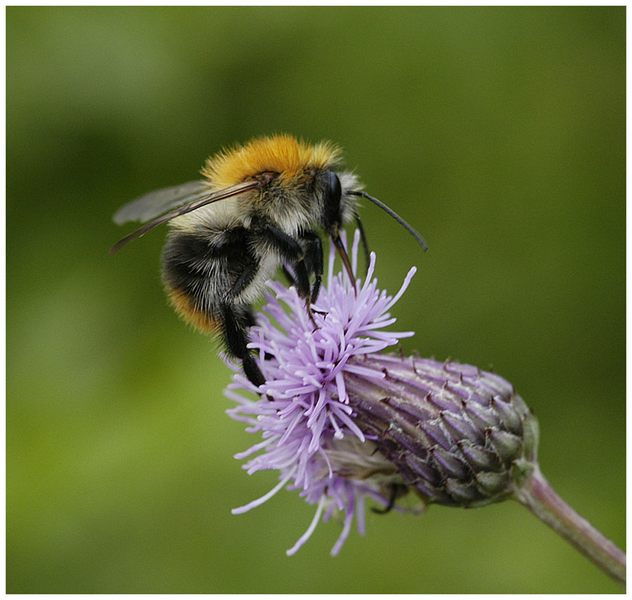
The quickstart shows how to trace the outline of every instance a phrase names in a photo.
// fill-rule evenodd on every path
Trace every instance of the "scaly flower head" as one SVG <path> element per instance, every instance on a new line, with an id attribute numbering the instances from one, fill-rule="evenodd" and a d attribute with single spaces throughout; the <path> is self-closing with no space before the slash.
<path id="1" fill-rule="evenodd" d="M 248 431 L 260 435 L 260 441 L 236 457 L 247 461 L 243 467 L 251 474 L 261 470 L 275 470 L 280 480 L 266 495 L 232 512 L 239 514 L 261 504 L 285 487 L 296 490 L 317 509 L 310 525 L 287 554 L 294 554 L 311 535 L 319 521 L 341 515 L 344 526 L 331 554 L 337 554 L 349 533 L 354 519 L 361 534 L 364 530 L 364 502 L 367 497 L 390 510 L 402 494 L 412 490 L 420 499 L 422 507 L 430 503 L 464 507 L 483 506 L 512 496 L 614 578 L 625 583 L 625 554 L 564 502 L 544 478 L 537 463 L 538 424 L 528 408 L 507 380 L 472 366 L 382 353 L 412 333 L 386 331 L 396 320 L 388 313 L 404 292 L 415 271 L 411 268 L 399 292 L 393 298 L 378 289 L 374 275 L 375 255 L 371 255 L 366 279 L 352 286 L 344 274 L 333 274 L 334 251 L 331 247 L 328 279 L 310 318 L 295 290 L 273 283 L 268 301 L 253 330 L 251 347 L 259 350 L 258 364 L 267 381 L 257 391 L 233 364 L 235 374 L 226 394 L 238 404 L 228 414 L 248 424 Z M 358 236 L 356 232 L 352 253 L 353 272 L 357 272 Z"/>
<path id="2" fill-rule="evenodd" d="M 483 504 L 505 498 L 511 491 L 511 470 L 517 461 L 535 456 L 535 422 L 523 402 L 504 379 L 468 366 L 379 354 L 413 333 L 386 331 L 396 321 L 389 312 L 410 284 L 416 269 L 410 269 L 398 293 L 392 296 L 378 289 L 374 275 L 376 256 L 371 254 L 366 277 L 353 287 L 344 273 L 334 273 L 334 251 L 330 252 L 327 283 L 313 308 L 313 322 L 295 290 L 273 282 L 266 304 L 250 334 L 266 384 L 258 390 L 237 370 L 226 394 L 238 404 L 228 414 L 248 424 L 248 431 L 260 435 L 261 440 L 236 458 L 248 460 L 243 467 L 251 474 L 261 470 L 278 470 L 279 483 L 264 496 L 232 512 L 239 514 L 260 505 L 284 487 L 298 491 L 316 510 L 312 524 L 287 554 L 294 554 L 310 536 L 320 519 L 326 521 L 337 513 L 343 517 L 343 529 L 331 553 L 337 554 L 348 535 L 355 517 L 359 532 L 364 532 L 364 501 L 367 496 L 389 509 L 402 490 L 413 490 L 423 501 L 466 506 Z M 359 236 L 355 235 L 351 256 L 356 273 Z M 244 396 L 248 390 L 262 395 Z"/>

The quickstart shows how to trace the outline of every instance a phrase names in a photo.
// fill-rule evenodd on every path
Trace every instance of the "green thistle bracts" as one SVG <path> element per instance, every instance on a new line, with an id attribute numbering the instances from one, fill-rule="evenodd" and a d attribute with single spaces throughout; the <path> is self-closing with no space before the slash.
<path id="1" fill-rule="evenodd" d="M 356 421 L 369 438 L 375 436 L 375 443 L 384 457 L 395 465 L 404 483 L 426 502 L 452 506 L 475 507 L 503 500 L 514 492 L 515 487 L 532 469 L 536 461 L 538 434 L 537 420 L 509 382 L 499 376 L 468 365 L 424 359 L 405 358 L 394 355 L 375 355 L 356 362 L 374 371 L 381 370 L 385 376 L 380 380 L 354 375 L 347 375 L 351 406 L 356 410 Z"/>

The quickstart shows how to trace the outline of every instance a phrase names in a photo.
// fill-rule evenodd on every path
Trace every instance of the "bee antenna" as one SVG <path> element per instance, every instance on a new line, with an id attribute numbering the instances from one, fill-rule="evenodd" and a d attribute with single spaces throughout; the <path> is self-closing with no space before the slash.
<path id="1" fill-rule="evenodd" d="M 350 195 L 359 196 L 365 198 L 383 210 L 407 230 L 415 239 L 420 245 L 424 251 L 428 251 L 428 246 L 423 237 L 418 232 L 393 210 L 383 202 L 363 191 L 347 191 L 346 193 Z"/>

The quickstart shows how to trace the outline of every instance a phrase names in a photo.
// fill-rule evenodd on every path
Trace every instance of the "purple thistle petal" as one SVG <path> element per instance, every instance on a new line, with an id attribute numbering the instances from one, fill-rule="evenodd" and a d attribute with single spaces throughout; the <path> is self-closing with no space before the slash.
<path id="1" fill-rule="evenodd" d="M 365 510 L 365 495 L 359 494 L 356 500 L 356 529 L 360 535 L 364 535 L 366 531 Z"/>
<path id="2" fill-rule="evenodd" d="M 264 503 L 273 496 L 290 480 L 294 473 L 293 471 L 290 471 L 278 484 L 267 493 L 261 497 L 241 507 L 236 508 L 231 510 L 232 514 L 242 514 Z"/>
<path id="3" fill-rule="evenodd" d="M 315 327 L 295 289 L 272 281 L 264 307 L 251 331 L 249 347 L 256 351 L 255 358 L 267 382 L 260 388 L 265 395 L 251 401 L 241 394 L 255 392 L 255 387 L 240 373 L 238 365 L 226 360 L 235 373 L 225 395 L 237 404 L 227 412 L 231 418 L 247 424 L 249 432 L 260 434 L 261 440 L 235 457 L 250 460 L 243 466 L 249 474 L 272 469 L 279 471 L 279 483 L 262 497 L 234 510 L 232 514 L 241 514 L 265 502 L 285 487 L 297 490 L 306 501 L 318 507 L 307 530 L 286 554 L 293 555 L 308 540 L 320 520 L 327 521 L 337 512 L 343 513 L 343 529 L 332 550 L 333 556 L 338 553 L 348 536 L 354 519 L 360 532 L 364 532 L 364 497 L 368 496 L 384 505 L 388 505 L 388 493 L 379 479 L 366 477 L 372 468 L 383 471 L 384 465 L 371 462 L 354 471 L 353 460 L 364 452 L 375 462 L 374 447 L 366 444 L 366 436 L 356 423 L 354 409 L 349 405 L 348 374 L 370 381 L 383 380 L 384 372 L 357 363 L 389 347 L 397 345 L 400 339 L 411 336 L 413 332 L 390 332 L 384 330 L 397 321 L 389 312 L 406 290 L 416 270 L 411 268 L 397 293 L 392 297 L 378 288 L 375 276 L 376 255 L 371 252 L 365 281 L 357 281 L 354 289 L 344 272 L 335 272 L 335 251 L 331 246 L 326 281 L 313 308 Z M 357 271 L 360 235 L 356 232 L 353 240 L 351 256 L 353 271 Z"/>
<path id="4" fill-rule="evenodd" d="M 351 527 L 354 515 L 354 511 L 353 502 L 356 498 L 349 498 L 349 506 L 348 506 L 340 510 L 344 510 L 346 509 L 346 513 L 344 521 L 343 529 L 339 537 L 331 551 L 331 556 L 337 556 L 341 549 L 349 534 Z"/>
<path id="5" fill-rule="evenodd" d="M 263 449 L 275 441 L 273 439 L 269 439 L 254 445 L 245 451 L 243 451 L 234 455 L 234 458 L 241 460 L 248 457 L 253 454 Z"/>
<path id="6" fill-rule="evenodd" d="M 286 551 L 287 556 L 293 556 L 311 536 L 317 525 L 319 521 L 324 507 L 325 501 L 326 496 L 323 496 L 319 502 L 316 512 L 313 519 L 305 533 L 298 540 L 293 547 Z"/>

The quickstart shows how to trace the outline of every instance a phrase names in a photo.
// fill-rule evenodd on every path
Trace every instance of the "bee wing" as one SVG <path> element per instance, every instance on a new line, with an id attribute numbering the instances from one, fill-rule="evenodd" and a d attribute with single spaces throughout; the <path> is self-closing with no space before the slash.
<path id="1" fill-rule="evenodd" d="M 139 197 L 119 208 L 112 218 L 118 226 L 131 221 L 146 222 L 173 208 L 177 207 L 209 194 L 208 184 L 203 180 L 196 180 L 176 186 L 156 190 Z"/>
<path id="2" fill-rule="evenodd" d="M 259 188 L 260 184 L 256 180 L 242 183 L 214 192 L 209 191 L 207 187 L 202 191 L 185 197 L 185 200 L 178 196 L 178 200 L 173 200 L 173 194 L 171 202 L 168 206 L 176 206 L 172 210 L 168 210 L 150 219 L 141 227 L 132 232 L 120 240 L 109 250 L 112 255 L 129 242 L 141 237 L 156 227 L 184 214 L 191 212 L 209 204 L 241 194 L 245 192 Z M 168 188 L 142 197 L 123 207 L 115 214 L 115 222 L 117 222 L 117 215 L 128 208 L 138 203 L 140 208 L 132 213 L 130 209 L 130 214 L 139 214 L 141 204 L 145 205 L 145 198 L 153 198 L 156 193 L 166 192 L 172 188 Z M 130 217 L 124 217 L 123 222 L 133 219 Z"/>

